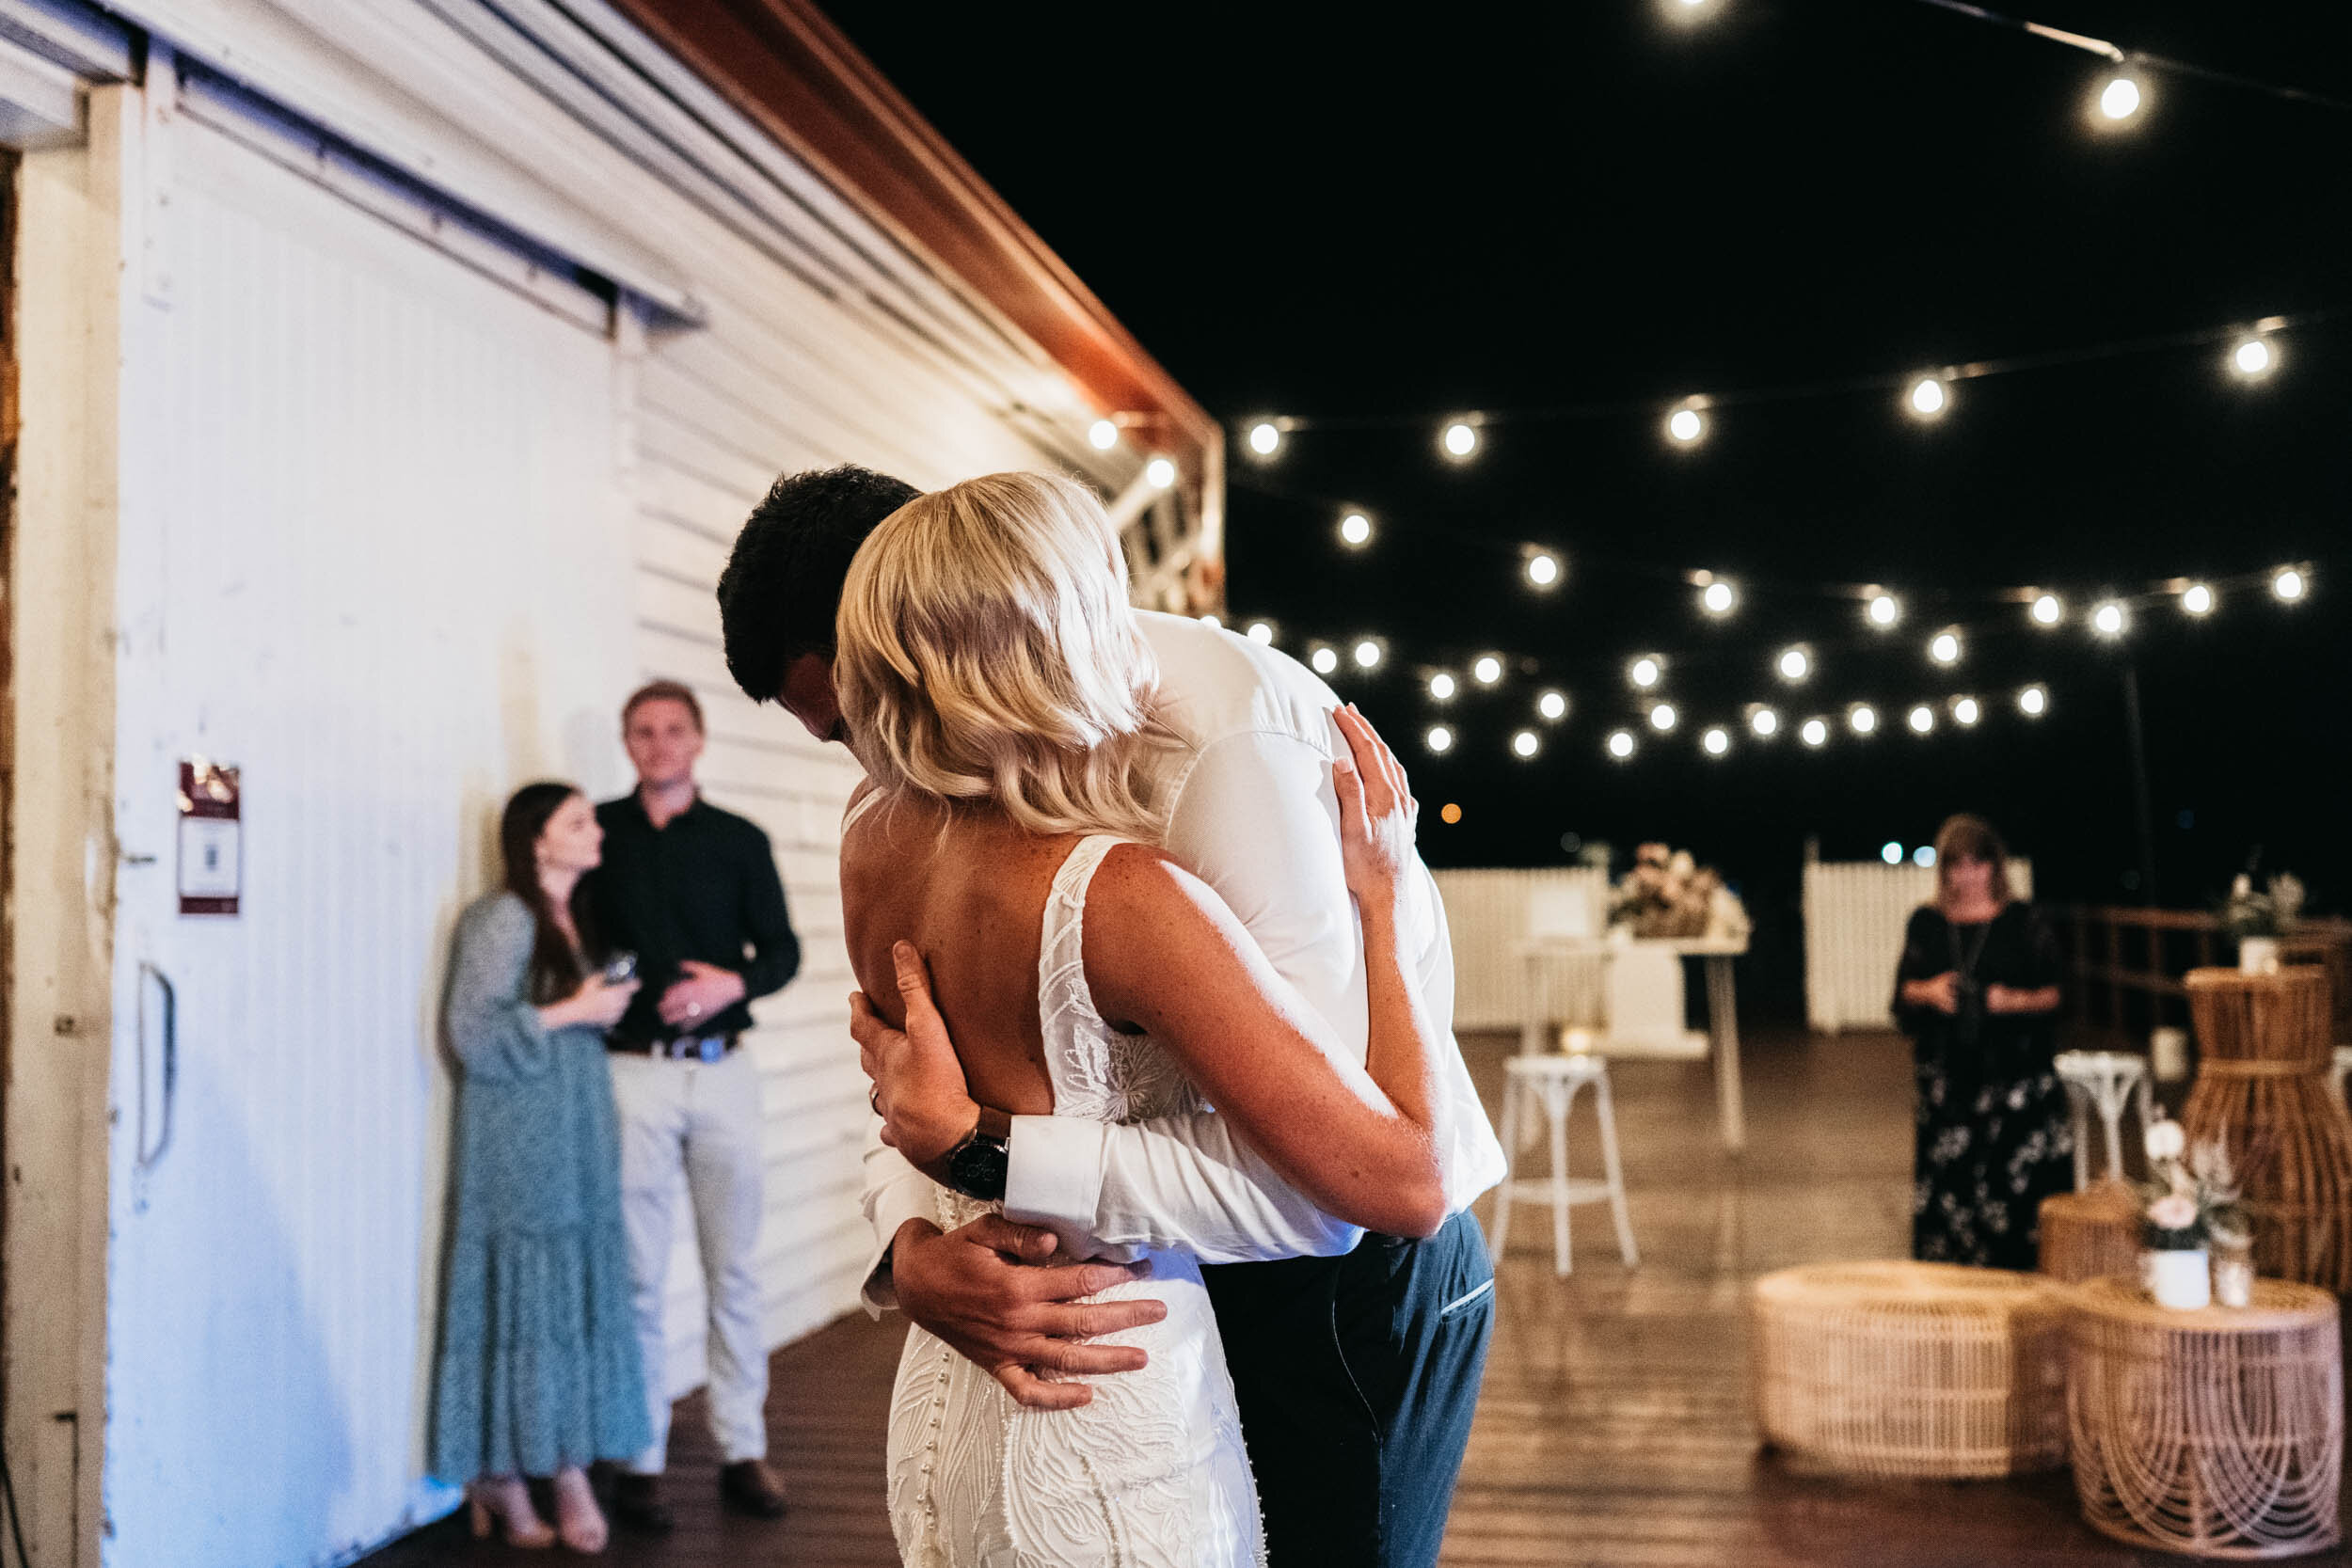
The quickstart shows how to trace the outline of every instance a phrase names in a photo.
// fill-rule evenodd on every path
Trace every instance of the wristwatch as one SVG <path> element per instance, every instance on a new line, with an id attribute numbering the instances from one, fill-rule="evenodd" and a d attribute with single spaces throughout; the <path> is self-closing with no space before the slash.
<path id="1" fill-rule="evenodd" d="M 974 1129 L 942 1158 L 946 1184 L 966 1196 L 985 1201 L 999 1201 L 1005 1196 L 1008 1176 L 1010 1118 L 1007 1114 L 990 1107 L 981 1107 Z"/>

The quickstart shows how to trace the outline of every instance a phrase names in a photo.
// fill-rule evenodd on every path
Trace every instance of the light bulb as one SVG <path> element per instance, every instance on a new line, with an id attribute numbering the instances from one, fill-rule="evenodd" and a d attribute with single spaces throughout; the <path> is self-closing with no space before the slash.
<path id="1" fill-rule="evenodd" d="M 2274 595 L 2282 601 L 2292 602 L 2301 599 L 2307 591 L 2308 583 L 2304 574 L 2296 568 L 2282 568 L 2274 575 L 2270 585 Z"/>
<path id="2" fill-rule="evenodd" d="M 1426 732 L 1424 743 L 1432 753 L 1444 753 L 1452 748 L 1454 737 L 1451 729 L 1444 725 L 1435 725 Z"/>
<path id="3" fill-rule="evenodd" d="M 1702 738 L 1703 750 L 1711 756 L 1722 756 L 1727 752 L 1730 744 L 1728 733 L 1721 727 L 1711 727 L 1704 732 Z"/>
<path id="4" fill-rule="evenodd" d="M 2193 583 L 2181 594 L 2181 605 L 2184 611 L 2193 616 L 2201 616 L 2210 613 L 2215 606 L 2215 596 L 2212 589 L 2204 583 Z"/>
<path id="5" fill-rule="evenodd" d="M 1874 709 L 1867 705 L 1858 705 L 1850 710 L 1849 721 L 1851 728 L 1858 735 L 1868 735 L 1874 732 L 1877 724 L 1877 716 Z"/>
<path id="6" fill-rule="evenodd" d="M 1429 693 L 1435 700 L 1443 701 L 1451 699 L 1455 694 L 1456 683 L 1454 678 L 1450 673 L 1440 672 L 1431 677 L 1428 687 Z"/>
<path id="7" fill-rule="evenodd" d="M 2249 379 L 2263 376 L 2274 366 L 2274 354 L 2267 341 L 2258 336 L 2240 341 L 2232 351 L 2231 363 L 2237 373 Z"/>
<path id="8" fill-rule="evenodd" d="M 1534 731 L 1521 729 L 1513 736 L 1511 745 L 1514 753 L 1523 759 L 1534 757 L 1540 747 L 1539 738 Z"/>
<path id="9" fill-rule="evenodd" d="M 1946 408 L 1948 399 L 1947 388 L 1943 380 L 1931 376 L 1923 376 L 1912 382 L 1905 398 L 1907 407 L 1917 418 L 1931 419 L 1940 415 Z"/>
<path id="10" fill-rule="evenodd" d="M 1729 583 L 1719 580 L 1710 583 L 1702 591 L 1701 601 L 1703 609 L 1711 615 L 1720 616 L 1728 614 L 1736 605 L 1738 594 Z"/>
<path id="11" fill-rule="evenodd" d="M 1354 661 L 1359 668 L 1368 670 L 1376 667 L 1382 657 L 1382 649 L 1376 641 L 1369 639 L 1358 641 L 1353 649 Z"/>
<path id="12" fill-rule="evenodd" d="M 1907 722 L 1914 733 L 1923 735 L 1930 733 L 1934 726 L 1934 717 L 1932 709 L 1924 704 L 1912 707 L 1907 717 Z"/>
<path id="13" fill-rule="evenodd" d="M 1441 447 L 1447 455 L 1457 461 L 1466 459 L 1475 452 L 1480 441 L 1478 430 L 1469 422 L 1457 420 L 1449 423 L 1444 427 L 1441 437 Z"/>
<path id="14" fill-rule="evenodd" d="M 1144 473 L 1148 483 L 1153 488 L 1164 490 L 1170 488 L 1176 483 L 1177 471 L 1175 464 L 1164 456 L 1151 459 Z"/>
<path id="15" fill-rule="evenodd" d="M 1782 678 L 1791 682 L 1802 681 L 1810 673 L 1811 664 L 1809 654 L 1802 647 L 1791 647 L 1785 650 L 1778 656 L 1776 667 Z"/>
<path id="16" fill-rule="evenodd" d="M 1647 719 L 1652 728 L 1661 733 L 1669 732 L 1675 727 L 1678 717 L 1676 708 L 1670 704 L 1661 703 L 1656 705 L 1648 711 Z"/>
<path id="17" fill-rule="evenodd" d="M 1367 516 L 1360 513 L 1349 513 L 1343 516 L 1339 525 L 1339 533 L 1343 542 L 1350 546 L 1360 546 L 1367 543 L 1372 534 L 1372 526 Z"/>
<path id="18" fill-rule="evenodd" d="M 1327 675 L 1333 673 L 1338 668 L 1340 660 L 1336 650 L 1327 646 L 1318 646 L 1311 652 L 1310 661 L 1312 668 L 1317 673 Z"/>
<path id="19" fill-rule="evenodd" d="M 1904 858 L 1902 846 L 1899 843 L 1890 841 L 1882 847 L 1881 857 L 1884 863 L 1891 865 L 1899 865 Z"/>
<path id="20" fill-rule="evenodd" d="M 1880 629 L 1891 628 L 1900 620 L 1902 611 L 1901 601 L 1893 594 L 1880 593 L 1869 595 L 1866 605 L 1866 618 L 1869 625 Z"/>
<path id="21" fill-rule="evenodd" d="M 1555 690 L 1548 690 L 1539 697 L 1537 705 L 1539 714 L 1544 720 L 1556 721 L 1564 718 L 1567 710 L 1567 703 L 1564 694 Z"/>
<path id="22" fill-rule="evenodd" d="M 1620 760 L 1629 758 L 1634 752 L 1636 742 L 1632 733 L 1620 728 L 1610 735 L 1607 741 L 1607 751 L 1612 757 Z"/>
<path id="23" fill-rule="evenodd" d="M 2026 687 L 2018 693 L 2018 705 L 2022 712 L 2030 717 L 2039 717 L 2045 713 L 2048 705 L 2048 695 L 2045 688 L 2038 684 Z"/>
<path id="24" fill-rule="evenodd" d="M 1750 716 L 1751 730 L 1759 737 L 1771 737 L 1778 732 L 1779 721 L 1776 712 L 1769 707 L 1758 707 Z"/>
<path id="25" fill-rule="evenodd" d="M 2129 119 L 2140 109 L 2143 100 L 2141 88 L 2134 79 L 2126 75 L 2117 75 L 2108 80 L 2100 92 L 2098 103 L 2101 114 L 2110 121 L 2122 121 Z"/>
<path id="26" fill-rule="evenodd" d="M 1639 689 L 1647 689 L 1655 687 L 1662 676 L 1662 664 L 1656 657 L 1645 656 L 1635 659 L 1629 668 L 1629 678 L 1633 686 Z"/>
<path id="27" fill-rule="evenodd" d="M 2122 636 L 2126 625 L 2126 615 L 2123 606 L 2118 601 L 2110 600 L 2099 604 L 2092 612 L 2090 620 L 2093 630 L 2101 637 L 2110 639 Z"/>
<path id="28" fill-rule="evenodd" d="M 1472 677 L 1481 685 L 1491 686 L 1500 680 L 1503 672 L 1501 660 L 1492 655 L 1478 657 L 1472 667 Z"/>
<path id="29" fill-rule="evenodd" d="M 1198 617 L 1200 624 L 1215 628 L 1220 628 L 1222 625 L 1221 619 L 1214 613 L 1205 613 Z"/>
<path id="30" fill-rule="evenodd" d="M 1935 866 L 1937 860 L 1936 852 L 1932 846 L 1922 845 L 1914 850 L 1911 858 L 1914 864 L 1921 869 L 1931 869 Z"/>
<path id="31" fill-rule="evenodd" d="M 2032 602 L 2029 611 L 2030 617 L 2036 624 L 2046 627 L 2056 626 L 2063 617 L 2063 603 L 2057 595 L 2045 593 L 2038 595 Z"/>
<path id="32" fill-rule="evenodd" d="M 1958 662 L 1962 653 L 1961 639 L 1955 631 L 1947 630 L 1939 633 L 1931 640 L 1928 649 L 1931 658 L 1939 665 L 1948 665 Z"/>
<path id="33" fill-rule="evenodd" d="M 1262 621 L 1255 621 L 1248 626 L 1246 634 L 1249 640 L 1263 646 L 1271 644 L 1274 639 L 1274 629 L 1268 623 Z"/>
<path id="34" fill-rule="evenodd" d="M 1803 741 L 1809 747 L 1820 747 L 1825 743 L 1829 736 L 1829 726 L 1825 721 L 1818 717 L 1807 720 L 1801 728 L 1800 735 Z"/>
<path id="35" fill-rule="evenodd" d="M 1530 582 L 1538 587 L 1548 587 L 1558 581 L 1560 575 L 1560 562 L 1556 557 L 1547 552 L 1537 551 L 1528 556 L 1524 570 Z"/>
<path id="36" fill-rule="evenodd" d="M 1981 716 L 1980 705 L 1975 698 L 1963 696 L 1953 703 L 1952 709 L 1955 721 L 1963 726 L 1974 725 Z"/>
<path id="37" fill-rule="evenodd" d="M 1099 419 L 1089 426 L 1089 438 L 1090 445 L 1098 451 L 1106 451 L 1116 445 L 1120 436 L 1119 427 L 1109 419 Z"/>
<path id="38" fill-rule="evenodd" d="M 1688 406 L 1673 411 L 1666 422 L 1666 430 L 1670 439 L 1679 444 L 1690 445 L 1699 440 L 1706 433 L 1706 420 L 1698 410 Z"/>
<path id="39" fill-rule="evenodd" d="M 1272 421 L 1261 420 L 1250 427 L 1247 438 L 1250 451 L 1262 457 L 1272 456 L 1281 445 L 1282 431 Z"/>

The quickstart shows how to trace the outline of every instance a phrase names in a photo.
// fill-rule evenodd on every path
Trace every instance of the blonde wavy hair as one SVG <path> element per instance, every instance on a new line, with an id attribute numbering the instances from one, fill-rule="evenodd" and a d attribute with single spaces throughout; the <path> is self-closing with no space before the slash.
<path id="1" fill-rule="evenodd" d="M 1016 471 L 977 478 L 913 499 L 876 527 L 850 563 L 837 617 L 834 682 L 852 750 L 878 788 L 954 806 L 994 805 L 1023 830 L 1044 835 L 1104 831 L 1155 843 L 1164 828 L 1164 805 L 1155 787 L 1156 754 L 1179 743 L 1156 714 L 1159 667 L 1128 603 L 1125 564 L 1116 531 L 1095 497 L 1080 484 L 1057 476 Z"/>

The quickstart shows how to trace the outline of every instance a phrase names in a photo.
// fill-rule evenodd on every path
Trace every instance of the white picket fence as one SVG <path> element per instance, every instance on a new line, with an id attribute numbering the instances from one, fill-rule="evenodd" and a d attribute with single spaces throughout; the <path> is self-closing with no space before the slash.
<path id="1" fill-rule="evenodd" d="M 1895 971 L 1911 912 L 1936 896 L 1936 873 L 1931 868 L 1867 863 L 1813 863 L 1804 867 L 1803 894 L 1808 1026 L 1831 1034 L 1850 1027 L 1887 1028 Z M 2012 894 L 2021 899 L 2032 896 L 2031 863 L 2012 858 L 2010 866 Z"/>
<path id="2" fill-rule="evenodd" d="M 1454 1026 L 1457 1030 L 1518 1028 L 1523 1015 L 1524 965 L 1518 945 L 1531 936 L 1599 936 L 1605 929 L 1609 880 L 1603 873 L 1587 867 L 1537 869 L 1477 869 L 1439 871 L 1435 874 L 1447 912 L 1455 963 Z M 1597 1023 L 1597 1018 L 1575 1017 L 1568 1022 Z"/>

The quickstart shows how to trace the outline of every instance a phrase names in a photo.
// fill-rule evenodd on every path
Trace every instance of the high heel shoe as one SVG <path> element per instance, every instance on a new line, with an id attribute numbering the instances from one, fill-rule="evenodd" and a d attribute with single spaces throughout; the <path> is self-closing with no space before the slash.
<path id="1" fill-rule="evenodd" d="M 565 1549 L 582 1555 L 599 1555 L 609 1544 L 610 1527 L 598 1505 L 585 1472 L 576 1466 L 560 1470 L 554 1480 L 558 1536 Z"/>
<path id="2" fill-rule="evenodd" d="M 490 1538 L 494 1526 L 509 1545 L 522 1549 L 545 1549 L 556 1544 L 557 1532 L 540 1519 L 532 1504 L 526 1485 L 518 1477 L 476 1481 L 467 1487 L 470 1531 L 476 1541 Z"/>

